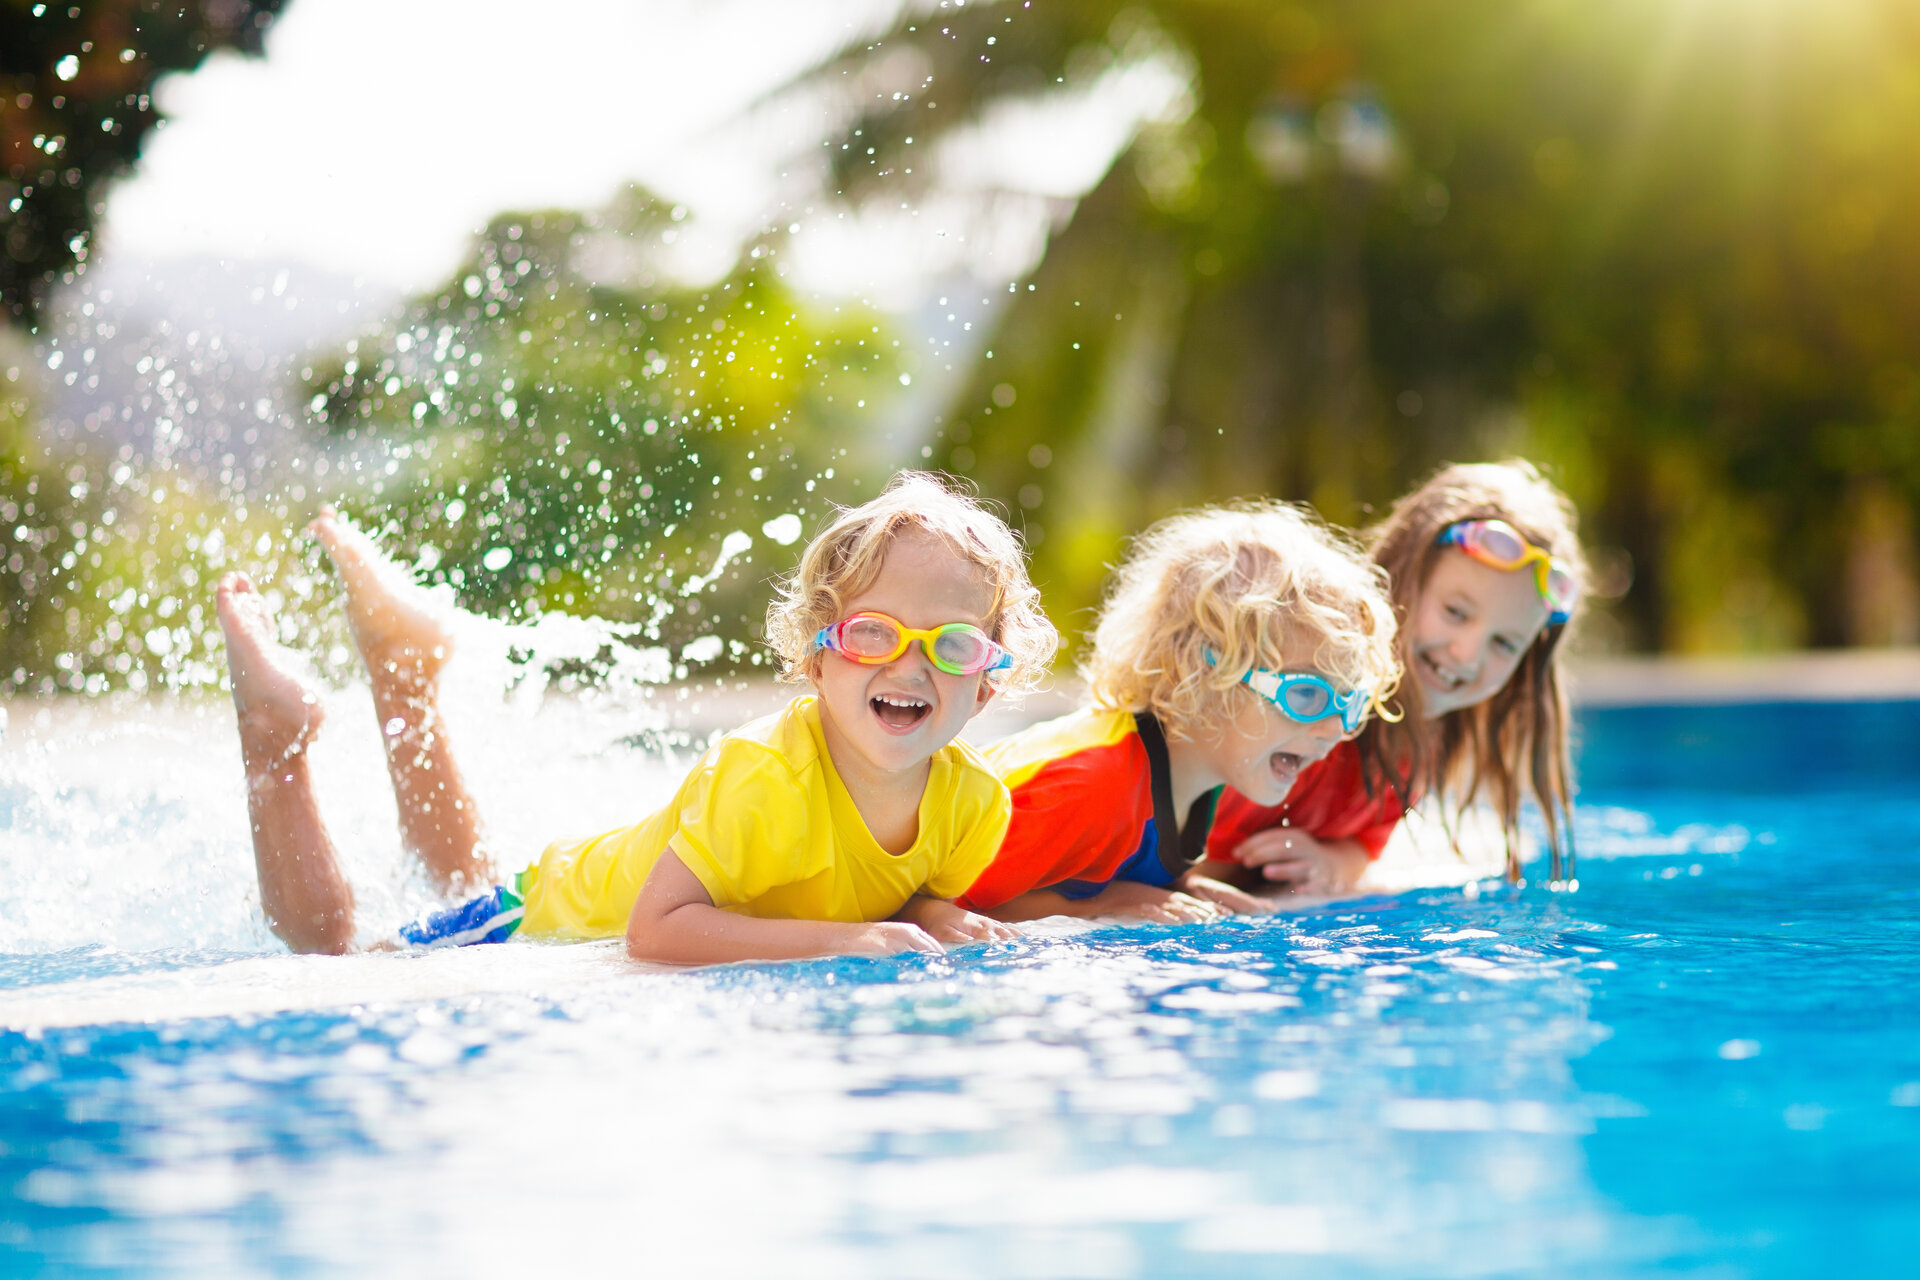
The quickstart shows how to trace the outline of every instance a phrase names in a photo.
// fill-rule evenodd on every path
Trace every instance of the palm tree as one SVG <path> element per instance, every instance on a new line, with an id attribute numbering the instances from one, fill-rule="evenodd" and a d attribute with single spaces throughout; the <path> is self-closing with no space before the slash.
<path id="1" fill-rule="evenodd" d="M 842 91 L 847 110 L 827 180 L 843 200 L 907 199 L 939 181 L 927 157 L 1010 102 L 1061 100 L 1145 65 L 1183 87 L 1137 128 L 1016 290 L 948 417 L 946 462 L 1028 511 L 1049 593 L 1068 612 L 1088 602 L 1120 536 L 1179 503 L 1251 491 L 1312 500 L 1333 520 L 1357 521 L 1443 459 L 1525 450 L 1553 467 L 1587 513 L 1607 592 L 1636 588 L 1616 612 L 1621 643 L 1693 647 L 1920 637 L 1911 510 L 1919 497 L 1920 342 L 1920 248 L 1894 230 L 1920 214 L 1920 20 L 1897 0 L 1854 0 L 1835 6 L 1414 0 L 1394 5 L 1187 0 L 917 4 L 807 77 L 809 88 Z"/>

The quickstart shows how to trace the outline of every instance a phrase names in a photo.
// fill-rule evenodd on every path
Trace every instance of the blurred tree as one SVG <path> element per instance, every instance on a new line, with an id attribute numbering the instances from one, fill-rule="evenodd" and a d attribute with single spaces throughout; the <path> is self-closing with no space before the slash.
<path id="1" fill-rule="evenodd" d="M 1402 3 L 1077 0 L 1036 4 L 946 2 L 905 6 L 893 26 L 812 74 L 809 86 L 841 94 L 848 110 L 827 185 L 850 201 L 909 198 L 940 180 L 928 149 L 992 123 L 1001 104 L 1071 99 L 1144 64 L 1168 69 L 1187 90 L 1141 126 L 1052 240 L 950 415 L 948 460 L 1030 512 L 1042 580 L 1063 623 L 1090 600 L 1120 537 L 1178 504 L 1253 490 L 1311 500 L 1336 521 L 1359 521 L 1441 461 L 1523 451 L 1550 465 L 1584 510 L 1606 593 L 1628 593 L 1611 618 L 1615 644 L 1696 649 L 1920 640 L 1914 516 L 1920 497 L 1920 212 L 1920 8 L 1901 0 L 1581 4 L 1571 0 L 1406 0 Z"/>
<path id="2" fill-rule="evenodd" d="M 195 69 L 212 50 L 227 48 L 258 54 L 263 34 L 284 0 L 87 0 L 83 3 L 0 0 L 0 309 L 8 321 L 34 325 L 54 287 L 84 265 L 107 185 L 131 167 L 149 131 L 161 121 L 150 96 L 155 79 L 167 72 Z"/>
<path id="3" fill-rule="evenodd" d="M 238 510 L 176 471 L 154 480 L 117 459 L 104 468 L 66 440 L 47 437 L 41 410 L 52 389 L 45 365 L 20 332 L 0 325 L 0 690 L 25 693 L 130 689 L 137 693 L 167 685 L 207 683 L 221 667 L 205 576 L 226 540 L 249 548 L 255 569 L 268 565 L 265 514 Z"/>
<path id="4" fill-rule="evenodd" d="M 599 213 L 499 214 L 446 286 L 412 304 L 398 321 L 307 372 L 312 413 L 330 437 L 324 460 L 313 463 L 314 488 L 339 493 L 435 579 L 451 583 L 471 607 L 498 613 L 554 609 L 628 623 L 677 652 L 705 636 L 695 653 L 756 661 L 767 579 L 791 567 L 793 545 L 827 509 L 819 481 L 845 496 L 873 478 L 847 448 L 886 382 L 898 389 L 898 343 L 865 307 L 802 307 L 754 245 L 726 278 L 706 288 L 675 283 L 666 269 L 686 211 L 635 190 Z"/>
<path id="5" fill-rule="evenodd" d="M 34 607 L 49 569 L 45 549 L 55 536 L 35 528 L 42 492 L 61 496 L 62 487 L 38 448 L 33 429 L 37 388 L 31 382 L 37 364 L 26 361 L 23 341 L 0 328 L 0 663 L 7 667 L 31 665 L 36 672 L 43 667 Z"/>

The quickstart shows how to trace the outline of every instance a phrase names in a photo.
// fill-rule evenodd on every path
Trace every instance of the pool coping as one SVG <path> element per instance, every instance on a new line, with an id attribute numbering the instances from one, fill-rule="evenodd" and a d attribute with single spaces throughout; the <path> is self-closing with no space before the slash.
<path id="1" fill-rule="evenodd" d="M 1920 699 L 1920 646 L 1736 656 L 1633 655 L 1574 659 L 1568 666 L 1572 701 L 1579 707 L 1686 706 L 1818 702 L 1882 702 Z"/>
<path id="2" fill-rule="evenodd" d="M 1855 703 L 1920 701 L 1920 646 L 1739 656 L 1634 655 L 1573 657 L 1568 662 L 1568 692 L 1576 709 L 1836 702 Z M 211 689 L 179 696 L 118 694 L 95 698 L 21 696 L 0 699 L 0 745 L 129 717 L 150 720 L 180 716 L 226 720 L 232 715 L 224 693 Z M 805 686 L 783 685 L 765 677 L 695 681 L 660 688 L 652 705 L 667 712 L 675 728 L 700 734 L 729 729 L 780 707 Z M 975 744 L 989 743 L 1038 721 L 1065 714 L 1078 706 L 1084 685 L 1075 677 L 1064 674 L 1016 704 L 997 699 L 968 725 L 962 736 Z"/>

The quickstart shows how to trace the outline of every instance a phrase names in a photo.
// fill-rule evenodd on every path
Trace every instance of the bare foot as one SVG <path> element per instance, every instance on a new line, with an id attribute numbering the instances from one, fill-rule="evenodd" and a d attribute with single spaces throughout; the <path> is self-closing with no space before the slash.
<path id="1" fill-rule="evenodd" d="M 445 611 L 361 530 L 328 507 L 309 526 L 329 554 L 345 585 L 347 614 L 355 643 L 377 685 L 384 676 L 416 679 L 430 684 L 451 652 L 452 642 Z"/>
<path id="2" fill-rule="evenodd" d="M 397 804 L 403 844 L 418 856 L 439 885 L 450 891 L 493 883 L 493 869 L 485 849 L 478 808 L 461 775 L 438 704 L 438 675 L 451 651 L 450 615 L 406 571 L 387 557 L 366 534 L 328 508 L 309 526 L 328 551 L 344 583 L 349 624 L 367 671 Z"/>
<path id="3" fill-rule="evenodd" d="M 263 911 L 272 930 L 296 952 L 342 953 L 353 946 L 354 895 L 341 871 L 313 792 L 305 754 L 324 718 L 301 657 L 278 643 L 268 605 L 245 574 L 235 572 L 222 579 L 216 593 L 217 614 L 226 638 L 231 684 L 248 784 L 248 804 Z"/>
<path id="4" fill-rule="evenodd" d="M 304 660 L 277 642 L 274 622 L 266 603 L 246 574 L 237 572 L 227 575 L 218 586 L 216 600 L 218 619 L 225 634 L 232 691 L 246 758 L 273 768 L 303 751 L 317 734 L 323 720 L 323 710 L 310 685 Z"/>

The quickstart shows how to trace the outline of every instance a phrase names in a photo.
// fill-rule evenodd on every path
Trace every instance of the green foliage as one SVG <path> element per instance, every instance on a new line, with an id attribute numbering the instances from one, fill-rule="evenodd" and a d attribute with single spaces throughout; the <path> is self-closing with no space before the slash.
<path id="1" fill-rule="evenodd" d="M 496 218 L 446 286 L 413 304 L 396 325 L 350 344 L 332 364 L 308 371 L 312 415 L 330 437 L 314 484 L 391 534 L 391 544 L 479 610 L 500 613 L 558 610 L 637 625 L 644 637 L 679 649 L 695 637 L 719 636 L 734 657 L 754 652 L 769 578 L 790 568 L 799 548 L 783 549 L 826 510 L 821 480 L 845 496 L 867 477 L 844 456 L 884 378 L 897 382 L 896 342 L 864 307 L 802 307 L 757 249 L 719 283 L 698 289 L 667 280 L 661 266 L 684 215 L 636 192 L 601 214 L 505 214 Z"/>
<path id="2" fill-rule="evenodd" d="M 1141 130 L 1053 239 L 951 414 L 949 461 L 998 497 L 1027 506 L 1041 535 L 1038 573 L 1063 624 L 1090 602 L 1121 536 L 1179 504 L 1255 491 L 1311 500 L 1336 521 L 1363 520 L 1441 461 L 1523 451 L 1546 463 L 1580 502 L 1610 591 L 1628 591 L 1599 627 L 1613 643 L 1694 649 L 1920 639 L 1913 515 L 1920 493 L 1920 245 L 1905 229 L 1920 224 L 1920 12 L 1899 0 L 1841 0 L 1840 4 L 1414 0 L 1396 4 L 1079 0 L 1073 3 L 920 6 L 816 75 L 821 87 L 860 83 L 861 68 L 910 67 L 909 88 L 854 101 L 830 180 L 848 199 L 900 198 L 929 176 L 941 138 L 979 126 L 997 104 L 1084 93 L 1124 68 L 1154 62 L 1188 79 L 1187 95 Z"/>
<path id="3" fill-rule="evenodd" d="M 1124 536 L 1177 506 L 1248 492 L 1311 500 L 1335 521 L 1361 522 L 1441 461 L 1522 452 L 1545 463 L 1581 505 L 1604 599 L 1592 633 L 1608 645 L 1698 650 L 1920 640 L 1920 89 L 1920 12 L 1903 0 L 1402 1 L 1393 5 L 1235 0 L 918 3 L 811 78 L 850 109 L 829 147 L 828 187 L 848 201 L 911 201 L 940 180 L 939 148 L 1007 105 L 1088 94 L 1145 65 L 1185 88 L 1127 142 L 1014 291 L 952 404 L 935 458 L 1023 515 L 1055 620 L 1077 631 Z M 636 192 L 600 212 L 501 215 L 445 285 L 302 375 L 312 433 L 235 463 L 223 450 L 143 469 L 124 441 L 43 438 L 33 409 L 44 367 L 9 329 L 0 350 L 0 684 L 37 689 L 196 683 L 219 673 L 207 588 L 230 566 L 256 572 L 305 648 L 324 635 L 316 562 L 294 528 L 325 497 L 385 530 L 390 546 L 478 609 L 509 615 L 558 610 L 611 618 L 679 655 L 751 654 L 769 577 L 786 569 L 832 496 L 853 501 L 881 477 L 870 416 L 902 371 L 888 326 L 861 308 L 804 306 L 771 267 L 775 237 L 751 243 L 724 280 L 690 287 L 664 270 L 680 214 Z M 26 323 L 86 255 L 102 184 L 132 161 L 152 122 L 151 80 L 225 45 L 252 51 L 278 0 L 49 6 L 0 1 L 0 299 Z"/>
<path id="4" fill-rule="evenodd" d="M 150 97 L 154 80 L 169 72 L 192 69 L 217 48 L 259 53 L 263 33 L 284 0 L 93 0 L 79 4 L 0 0 L 0 309 L 12 321 L 35 324 L 53 289 L 85 264 L 106 185 L 129 169 L 159 117 Z"/>
<path id="5" fill-rule="evenodd" d="M 69 442 L 44 440 L 37 426 L 42 370 L 18 334 L 0 327 L 0 689 L 18 692 L 133 690 L 209 682 L 220 669 L 209 588 L 230 539 L 271 580 L 275 568 L 266 512 L 235 511 L 179 471 L 149 477 L 118 459 L 103 467 Z"/>

